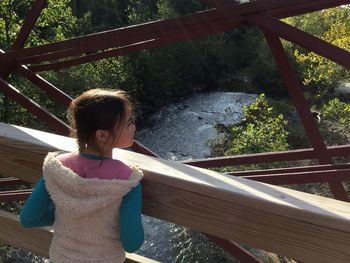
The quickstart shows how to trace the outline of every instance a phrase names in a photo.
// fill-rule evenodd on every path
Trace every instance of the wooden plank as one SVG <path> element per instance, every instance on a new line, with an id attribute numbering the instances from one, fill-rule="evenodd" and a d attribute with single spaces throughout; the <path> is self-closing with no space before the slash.
<path id="1" fill-rule="evenodd" d="M 49 256 L 48 252 L 51 241 L 53 234 L 53 230 L 50 228 L 40 228 L 26 229 L 20 226 L 18 217 L 16 215 L 0 210 L 0 240 L 5 243 L 15 247 L 34 252 L 34 254 L 38 256 L 42 256 L 48 258 Z M 126 263 L 157 263 L 157 261 L 135 254 L 126 253 Z"/>
<path id="2" fill-rule="evenodd" d="M 129 164 L 136 164 L 146 173 L 143 182 L 143 213 L 164 220 L 189 227 L 202 232 L 276 253 L 307 262 L 350 262 L 350 203 L 343 202 L 249 180 L 220 174 L 216 172 L 151 157 L 123 150 L 114 150 L 114 157 L 120 159 Z M 17 175 L 20 179 L 35 181 L 41 174 L 40 165 L 47 151 L 56 149 L 69 150 L 75 150 L 75 145 L 72 139 L 7 124 L 0 124 L 0 171 L 5 172 L 9 176 Z"/>

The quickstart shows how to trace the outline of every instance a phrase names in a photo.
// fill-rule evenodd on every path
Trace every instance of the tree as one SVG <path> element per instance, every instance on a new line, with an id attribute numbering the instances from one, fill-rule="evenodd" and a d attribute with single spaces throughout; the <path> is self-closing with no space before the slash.
<path id="1" fill-rule="evenodd" d="M 76 19 L 72 14 L 69 0 L 49 0 L 47 8 L 44 8 L 38 20 L 30 34 L 25 46 L 29 47 L 57 41 L 69 38 L 75 34 L 76 26 Z M 13 43 L 26 17 L 28 11 L 33 3 L 33 1 L 27 0 L 5 0 L 0 3 L 0 48 L 9 50 Z M 39 124 L 36 119 L 23 108 L 5 97 L 1 97 L 0 102 L 1 107 L 0 120 L 3 121 L 26 126 L 44 129 L 45 126 Z M 37 89 L 22 77 L 16 74 L 10 74 L 8 81 L 26 95 L 27 95 L 40 104 L 48 108 L 60 116 L 58 108 L 52 101 L 47 100 L 46 94 L 42 91 Z M 54 78 L 56 73 L 49 72 L 44 76 Z"/>
<path id="2" fill-rule="evenodd" d="M 286 22 L 291 24 L 324 40 L 334 45 L 344 49 L 350 51 L 350 8 L 342 6 L 313 13 L 306 14 L 301 16 L 286 19 Z M 294 54 L 299 65 L 301 73 L 303 77 L 303 81 L 305 85 L 309 85 L 316 84 L 329 87 L 333 87 L 340 82 L 347 82 L 350 78 L 350 74 L 348 70 L 341 66 L 313 52 L 309 52 L 300 48 L 296 48 Z"/>
<path id="3" fill-rule="evenodd" d="M 267 102 L 264 94 L 260 94 L 256 100 L 249 106 L 243 106 L 243 112 L 244 116 L 241 123 L 239 125 L 235 125 L 230 128 L 231 135 L 230 136 L 232 139 L 230 147 L 225 154 L 228 155 L 251 153 L 269 152 L 287 150 L 288 148 L 287 137 L 288 133 L 285 129 L 287 123 L 282 114 L 276 114 L 271 106 L 269 106 Z"/>

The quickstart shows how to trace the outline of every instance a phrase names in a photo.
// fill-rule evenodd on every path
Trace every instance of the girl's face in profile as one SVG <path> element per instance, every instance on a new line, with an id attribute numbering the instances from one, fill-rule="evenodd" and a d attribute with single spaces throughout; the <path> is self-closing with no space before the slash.
<path id="1" fill-rule="evenodd" d="M 117 124 L 114 129 L 116 139 L 113 145 L 113 148 L 126 148 L 130 147 L 133 143 L 134 135 L 136 128 L 131 111 L 128 106 L 127 108 L 126 106 L 125 118 L 124 122 L 120 123 L 121 127 L 120 128 Z"/>

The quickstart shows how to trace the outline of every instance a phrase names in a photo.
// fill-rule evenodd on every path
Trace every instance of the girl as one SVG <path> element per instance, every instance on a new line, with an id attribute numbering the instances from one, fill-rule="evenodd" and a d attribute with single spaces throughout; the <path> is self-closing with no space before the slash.
<path id="1" fill-rule="evenodd" d="M 133 122 L 131 105 L 124 92 L 95 89 L 85 92 L 71 102 L 68 112 L 68 117 L 78 143 L 79 152 L 65 153 L 50 153 L 46 156 L 43 166 L 43 176 L 26 202 L 20 214 L 20 221 L 23 227 L 37 227 L 53 225 L 54 233 L 49 253 L 51 260 L 55 263 L 63 262 L 67 263 L 98 262 L 108 263 L 125 262 L 125 250 L 132 253 L 143 244 L 144 234 L 141 219 L 141 186 L 142 172 L 136 168 L 131 168 L 120 161 L 112 159 L 112 151 L 114 147 L 125 148 L 132 146 L 135 127 Z"/>

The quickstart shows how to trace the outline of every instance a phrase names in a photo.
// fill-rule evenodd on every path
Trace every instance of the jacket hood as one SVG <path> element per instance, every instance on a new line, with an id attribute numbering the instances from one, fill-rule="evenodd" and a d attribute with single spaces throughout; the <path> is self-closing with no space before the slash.
<path id="1" fill-rule="evenodd" d="M 139 183 L 142 178 L 142 171 L 134 166 L 132 169 L 132 173 L 129 180 L 109 179 L 87 178 L 83 178 L 68 168 L 64 167 L 60 161 L 55 157 L 60 153 L 54 152 L 47 155 L 44 161 L 43 168 L 43 172 L 47 189 L 57 208 L 61 207 L 73 216 L 87 215 L 105 207 L 119 199 L 120 199 Z"/>

